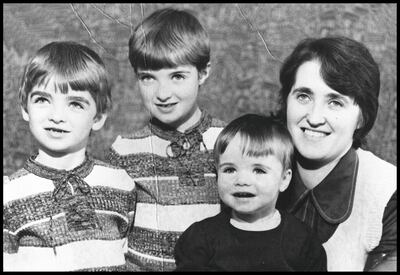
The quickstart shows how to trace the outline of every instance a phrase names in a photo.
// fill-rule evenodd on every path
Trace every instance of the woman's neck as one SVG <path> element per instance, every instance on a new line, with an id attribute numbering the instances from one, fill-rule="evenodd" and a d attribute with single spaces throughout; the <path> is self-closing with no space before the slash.
<path id="1" fill-rule="evenodd" d="M 314 162 L 297 157 L 296 165 L 299 174 L 304 184 L 308 189 L 312 189 L 320 183 L 321 183 L 326 176 L 332 171 L 339 161 L 340 161 L 341 157 L 335 159 L 328 162 Z"/>
<path id="2" fill-rule="evenodd" d="M 82 148 L 82 149 L 76 152 L 67 154 L 62 154 L 50 153 L 45 151 L 41 149 L 38 150 L 39 152 L 35 160 L 41 164 L 55 169 L 62 170 L 71 170 L 82 164 L 85 160 L 85 156 L 86 148 Z"/>

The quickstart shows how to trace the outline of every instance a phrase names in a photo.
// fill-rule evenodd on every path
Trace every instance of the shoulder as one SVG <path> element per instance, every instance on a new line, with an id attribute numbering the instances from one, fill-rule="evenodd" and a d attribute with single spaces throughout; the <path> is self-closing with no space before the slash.
<path id="1" fill-rule="evenodd" d="M 35 175 L 29 172 L 23 168 L 22 168 L 17 171 L 9 176 L 3 176 L 3 204 L 7 204 L 9 202 L 30 197 L 37 195 L 41 193 L 52 191 L 55 188 L 52 181 Z"/>
<path id="2" fill-rule="evenodd" d="M 309 226 L 293 215 L 285 211 L 280 211 L 280 213 L 282 218 L 282 222 L 284 235 L 289 236 L 295 238 L 306 238 L 311 235 L 313 235 L 311 228 Z"/>
<path id="3" fill-rule="evenodd" d="M 357 178 L 357 185 L 364 190 L 366 194 L 370 194 L 371 197 L 381 197 L 386 203 L 397 187 L 397 170 L 396 166 L 378 157 L 371 152 L 361 149 L 357 149 L 357 154 L 359 158 L 359 164 Z"/>
<path id="4" fill-rule="evenodd" d="M 136 186 L 133 180 L 124 169 L 118 167 L 100 160 L 94 158 L 94 166 L 92 172 L 86 178 L 92 183 L 92 185 L 112 187 L 118 189 L 122 189 L 128 191 L 132 190 Z"/>
<path id="5" fill-rule="evenodd" d="M 144 147 L 148 146 L 148 140 L 152 137 L 151 128 L 147 125 L 141 129 L 129 134 L 122 134 L 117 136 L 110 148 L 109 152 L 110 156 L 115 158 L 119 156 L 123 156 L 125 155 L 137 153 L 136 151 Z"/>

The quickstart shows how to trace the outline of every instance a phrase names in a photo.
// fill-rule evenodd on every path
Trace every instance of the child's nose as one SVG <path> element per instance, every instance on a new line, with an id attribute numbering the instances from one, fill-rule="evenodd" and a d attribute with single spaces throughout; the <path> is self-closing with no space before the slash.
<path id="1" fill-rule="evenodd" d="M 239 172 L 237 175 L 235 182 L 235 185 L 240 186 L 242 186 L 249 185 L 250 177 L 247 173 L 243 172 Z"/>
<path id="2" fill-rule="evenodd" d="M 49 115 L 49 120 L 50 120 L 56 123 L 64 122 L 65 121 L 65 117 L 66 113 L 64 109 L 65 108 L 63 108 L 59 106 L 56 106 L 52 108 Z"/>
<path id="3" fill-rule="evenodd" d="M 158 87 L 157 92 L 157 94 L 156 95 L 158 100 L 163 101 L 163 102 L 168 100 L 172 95 L 172 87 L 169 86 L 171 85 L 166 84 L 162 84 Z"/>

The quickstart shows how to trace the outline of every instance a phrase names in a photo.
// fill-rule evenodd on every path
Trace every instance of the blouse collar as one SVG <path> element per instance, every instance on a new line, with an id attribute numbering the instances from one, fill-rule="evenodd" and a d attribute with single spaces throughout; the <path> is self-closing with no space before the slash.
<path id="1" fill-rule="evenodd" d="M 291 212 L 299 206 L 305 197 L 310 193 L 311 197 L 316 209 L 322 218 L 328 222 L 336 224 L 345 221 L 351 213 L 353 205 L 354 194 L 358 168 L 358 158 L 355 149 L 351 148 L 341 159 L 331 172 L 317 186 L 310 190 L 306 188 L 297 170 L 294 171 L 293 179 L 290 185 L 291 189 L 288 196 L 286 197 L 288 205 L 291 206 L 288 212 Z"/>

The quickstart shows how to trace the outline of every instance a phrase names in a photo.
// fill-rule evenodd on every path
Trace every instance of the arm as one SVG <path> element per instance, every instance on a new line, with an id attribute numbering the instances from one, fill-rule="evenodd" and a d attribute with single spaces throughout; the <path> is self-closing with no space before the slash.
<path id="1" fill-rule="evenodd" d="M 379 245 L 370 252 L 367 259 L 364 270 L 367 271 L 397 271 L 397 189 L 390 199 L 385 209 L 382 222 L 383 226 L 382 235 Z"/>
<path id="2" fill-rule="evenodd" d="M 209 270 L 208 268 L 209 256 L 210 254 L 207 248 L 208 247 L 205 233 L 202 229 L 199 223 L 194 223 L 185 231 L 183 233 L 178 240 L 175 246 L 174 254 L 177 266 L 176 271 L 204 271 Z"/>

